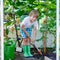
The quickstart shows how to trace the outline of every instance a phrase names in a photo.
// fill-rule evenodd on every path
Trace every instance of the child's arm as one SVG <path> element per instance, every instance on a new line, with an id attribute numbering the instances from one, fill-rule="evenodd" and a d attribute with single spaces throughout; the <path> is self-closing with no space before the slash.
<path id="1" fill-rule="evenodd" d="M 37 32 L 37 28 L 35 26 L 33 30 L 33 35 L 32 42 L 35 42 L 36 37 L 37 33 L 35 32 Z"/>
<path id="2" fill-rule="evenodd" d="M 34 22 L 33 34 L 32 42 L 35 42 L 36 37 L 37 33 L 38 26 L 38 22 L 36 22 L 38 21 Z"/>
<path id="3" fill-rule="evenodd" d="M 25 29 L 24 27 L 25 27 L 24 23 L 21 27 L 24 32 L 26 33 L 27 37 L 30 37 L 28 33 Z"/>

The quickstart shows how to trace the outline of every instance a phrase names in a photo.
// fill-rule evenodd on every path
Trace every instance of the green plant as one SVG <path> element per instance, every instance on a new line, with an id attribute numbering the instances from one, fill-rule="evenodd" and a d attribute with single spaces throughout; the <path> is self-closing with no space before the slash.
<path id="1" fill-rule="evenodd" d="M 46 1 L 45 0 L 32 0 L 32 1 L 31 0 L 4 0 L 4 16 L 5 14 L 8 14 L 9 16 L 8 20 L 6 19 L 4 21 L 6 20 L 7 21 L 4 25 L 6 25 L 6 26 L 10 26 L 15 24 L 15 28 L 16 28 L 16 24 L 15 23 L 16 23 L 16 16 L 17 18 L 20 18 L 22 15 L 28 15 L 31 10 L 36 9 L 39 11 L 39 18 L 38 18 L 38 22 L 39 22 L 39 29 L 40 29 L 40 31 L 43 33 L 42 41 L 43 40 L 45 45 L 44 45 L 46 50 L 46 39 L 48 39 L 46 38 L 47 32 L 49 31 L 50 33 L 52 33 L 54 36 L 55 37 L 54 43 L 55 43 L 55 47 L 56 47 L 56 0 L 52 0 L 51 2 L 50 0 L 46 0 Z M 42 19 L 43 17 L 44 19 Z M 44 17 L 45 17 L 45 18 Z M 40 27 L 41 26 L 41 27 Z M 17 29 L 16 30 L 17 30 Z M 16 35 L 17 35 L 17 34 Z"/>

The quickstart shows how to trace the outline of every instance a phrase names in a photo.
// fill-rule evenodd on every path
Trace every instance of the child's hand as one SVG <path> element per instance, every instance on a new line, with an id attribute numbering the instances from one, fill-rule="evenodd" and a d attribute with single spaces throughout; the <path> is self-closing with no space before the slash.
<path id="1" fill-rule="evenodd" d="M 36 41 L 33 39 L 31 39 L 31 42 L 34 43 Z"/>
<path id="2" fill-rule="evenodd" d="M 30 35 L 28 33 L 26 34 L 29 39 L 30 37 Z"/>

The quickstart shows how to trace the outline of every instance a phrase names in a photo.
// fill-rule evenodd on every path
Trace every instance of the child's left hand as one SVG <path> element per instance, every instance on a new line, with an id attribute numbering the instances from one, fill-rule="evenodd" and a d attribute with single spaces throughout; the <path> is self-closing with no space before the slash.
<path id="1" fill-rule="evenodd" d="M 36 41 L 33 39 L 31 39 L 31 42 L 34 43 Z"/>

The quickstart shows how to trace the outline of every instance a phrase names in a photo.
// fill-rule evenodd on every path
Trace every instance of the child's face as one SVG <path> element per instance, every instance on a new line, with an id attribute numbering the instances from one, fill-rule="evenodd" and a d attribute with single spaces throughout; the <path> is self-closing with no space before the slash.
<path id="1" fill-rule="evenodd" d="M 33 23 L 37 18 L 35 15 L 31 15 L 30 18 Z"/>

